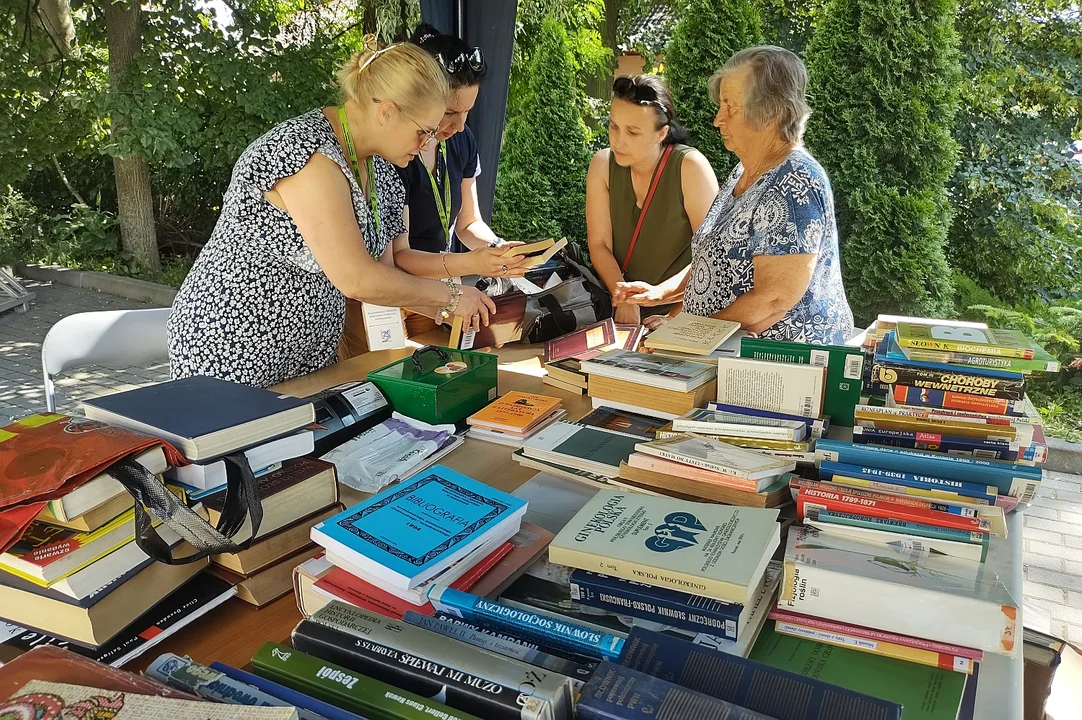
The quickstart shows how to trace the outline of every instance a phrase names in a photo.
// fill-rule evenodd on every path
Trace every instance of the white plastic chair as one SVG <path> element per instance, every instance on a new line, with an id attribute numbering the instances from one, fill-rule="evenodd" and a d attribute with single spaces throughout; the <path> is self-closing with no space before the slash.
<path id="1" fill-rule="evenodd" d="M 154 309 L 89 312 L 70 315 L 53 325 L 47 334 L 42 346 L 42 366 L 47 409 L 52 413 L 55 409 L 53 376 L 65 370 L 90 365 L 102 365 L 110 367 L 143 366 L 168 359 L 166 324 L 171 308 Z"/>

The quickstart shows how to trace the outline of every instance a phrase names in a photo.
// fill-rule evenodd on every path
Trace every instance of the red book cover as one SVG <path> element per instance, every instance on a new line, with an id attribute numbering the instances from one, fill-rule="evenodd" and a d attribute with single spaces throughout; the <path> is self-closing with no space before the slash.
<path id="1" fill-rule="evenodd" d="M 914 404 L 929 407 L 942 407 L 943 409 L 1005 415 L 1017 414 L 1016 401 L 957 392 L 939 391 L 904 385 L 894 385 L 893 396 L 896 403 L 907 405 Z"/>
<path id="2" fill-rule="evenodd" d="M 948 506 L 935 500 L 922 498 L 918 496 L 898 495 L 881 491 L 845 486 L 843 491 L 851 495 L 899 504 L 909 507 L 946 512 Z M 809 480 L 797 477 L 790 480 L 790 488 L 795 498 L 798 491 L 803 488 L 812 488 L 822 490 L 832 491 L 840 489 L 836 483 Z M 996 505 L 1002 507 L 1004 512 L 1008 512 L 1018 505 L 1018 498 L 1000 495 L 997 499 Z M 970 517 L 978 517 L 977 511 L 973 510 L 965 514 Z"/>
<path id="3" fill-rule="evenodd" d="M 798 518 L 804 521 L 808 505 L 835 512 L 850 513 L 872 517 L 921 523 L 970 532 L 981 532 L 987 534 L 991 531 L 987 521 L 939 511 L 912 507 L 907 504 L 865 497 L 834 490 L 825 490 L 805 487 L 800 489 L 796 499 Z"/>
<path id="4" fill-rule="evenodd" d="M 549 363 L 571 358 L 576 358 L 580 355 L 607 347 L 616 341 L 616 332 L 614 323 L 611 318 L 582 328 L 549 341 L 545 344 L 544 362 Z"/>

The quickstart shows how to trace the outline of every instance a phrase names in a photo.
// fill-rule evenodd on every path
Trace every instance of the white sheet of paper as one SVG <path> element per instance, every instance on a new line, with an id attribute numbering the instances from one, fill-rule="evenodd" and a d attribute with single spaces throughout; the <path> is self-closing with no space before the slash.
<path id="1" fill-rule="evenodd" d="M 406 346 L 406 335 L 404 322 L 401 309 L 396 307 L 379 306 L 366 303 L 362 303 L 362 308 L 368 344 L 370 351 L 402 348 Z"/>

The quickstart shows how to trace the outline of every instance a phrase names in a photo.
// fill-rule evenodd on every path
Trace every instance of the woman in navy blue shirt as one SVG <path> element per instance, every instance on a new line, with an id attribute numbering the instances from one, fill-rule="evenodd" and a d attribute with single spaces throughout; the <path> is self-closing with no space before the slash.
<path id="1" fill-rule="evenodd" d="M 413 275 L 431 278 L 445 278 L 472 275 L 512 277 L 522 275 L 524 258 L 506 259 L 501 257 L 506 245 L 481 218 L 475 180 L 481 172 L 476 141 L 470 129 L 465 124 L 468 113 L 474 105 L 487 68 L 480 48 L 468 46 L 455 36 L 441 34 L 429 25 L 420 25 L 411 41 L 431 54 L 448 74 L 453 94 L 439 127 L 435 140 L 423 148 L 421 154 L 398 172 L 406 188 L 408 237 L 399 236 L 394 245 L 396 265 Z M 461 253 L 452 246 L 452 236 L 458 237 Z"/>

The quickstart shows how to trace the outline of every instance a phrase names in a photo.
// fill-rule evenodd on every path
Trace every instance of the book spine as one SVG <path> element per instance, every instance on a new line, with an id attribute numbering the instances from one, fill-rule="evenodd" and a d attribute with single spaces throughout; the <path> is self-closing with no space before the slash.
<path id="1" fill-rule="evenodd" d="M 1025 382 L 1021 380 L 1011 380 L 989 377 L 976 373 L 967 373 L 956 370 L 947 372 L 913 367 L 876 363 L 873 367 L 872 380 L 890 385 L 902 385 L 914 388 L 933 390 L 1007 400 L 1022 400 L 1025 395 Z"/>
<path id="2" fill-rule="evenodd" d="M 575 569 L 570 576 L 571 599 L 586 605 L 599 608 L 692 631 L 710 634 L 733 640 L 738 640 L 740 614 L 743 609 L 741 605 L 722 603 L 706 598 L 643 585 Z"/>
<path id="3" fill-rule="evenodd" d="M 949 502 L 988 506 L 996 504 L 998 496 L 991 496 L 991 499 L 980 499 L 950 491 L 908 486 L 904 484 L 870 480 L 862 478 L 856 478 L 835 474 L 828 481 L 847 488 L 877 491 L 889 494 L 933 499 Z"/>
<path id="4" fill-rule="evenodd" d="M 648 452 L 664 459 L 685 465 L 689 465 L 750 482 L 748 471 L 722 464 L 674 453 L 659 447 L 650 447 L 642 451 Z M 643 450 L 637 446 L 636 450 Z"/>
<path id="5" fill-rule="evenodd" d="M 281 700 L 283 705 L 296 707 L 300 720 L 361 720 L 358 716 L 335 706 L 304 694 L 263 677 L 214 661 L 210 667 L 232 679 L 250 686 Z"/>
<path id="6" fill-rule="evenodd" d="M 286 704 L 281 700 L 244 683 L 230 678 L 221 672 L 194 662 L 186 657 L 181 657 L 171 653 L 165 653 L 153 661 L 143 672 L 149 677 L 159 682 L 214 702 L 257 707 L 280 707 Z"/>
<path id="7" fill-rule="evenodd" d="M 674 430 L 711 435 L 727 435 L 741 437 L 785 441 L 796 441 L 797 433 L 792 428 L 724 422 L 708 422 L 676 419 L 673 423 Z"/>
<path id="8" fill-rule="evenodd" d="M 892 486 L 942 492 L 949 495 L 942 499 L 951 499 L 950 496 L 969 498 L 982 504 L 994 505 L 999 491 L 995 486 L 978 484 L 877 468 L 822 461 L 819 468 L 819 476 L 821 480 L 834 480 L 838 477 L 849 479 L 863 479 Z"/>
<path id="9" fill-rule="evenodd" d="M 921 407 L 939 408 L 1015 416 L 1025 415 L 1023 401 L 1007 400 L 960 393 L 895 384 L 892 393 L 894 402 L 905 405 L 913 405 Z"/>
<path id="10" fill-rule="evenodd" d="M 814 446 L 814 442 L 790 441 L 756 438 L 710 435 L 702 433 L 689 433 L 704 437 L 709 437 L 728 444 L 747 449 L 761 450 L 775 450 L 796 453 L 808 453 Z M 658 429 L 652 439 L 659 440 L 689 434 L 688 432 L 669 429 Z"/>
<path id="11" fill-rule="evenodd" d="M 919 431 L 889 430 L 854 427 L 853 443 L 885 445 L 940 452 L 957 455 L 1013 461 L 1018 459 L 1019 451 L 1017 445 L 1002 441 L 972 439 Z"/>
<path id="12" fill-rule="evenodd" d="M 933 540 L 940 540 L 978 546 L 982 548 L 979 554 L 981 562 L 985 559 L 989 540 L 989 534 L 976 531 L 965 531 L 909 521 L 875 517 L 806 507 L 806 521 L 874 530 L 886 533 L 898 533 Z M 928 549 L 933 553 L 937 552 L 932 544 L 928 544 Z M 912 547 L 913 551 L 920 552 L 922 547 Z"/>
<path id="13" fill-rule="evenodd" d="M 352 636 L 331 627 L 303 620 L 292 632 L 293 646 L 298 650 L 424 697 L 435 698 L 452 708 L 495 720 L 540 720 L 551 717 L 551 708 L 539 699 L 521 694 L 515 689 L 455 669 L 436 661 L 415 656 L 399 649 Z"/>
<path id="14" fill-rule="evenodd" d="M 902 350 L 904 355 L 914 361 L 947 363 L 971 367 L 976 369 L 987 368 L 1006 370 L 1023 373 L 1044 372 L 1052 373 L 1060 371 L 1060 364 L 1057 360 L 1029 359 L 1024 359 L 959 352 L 930 350 L 906 347 Z"/>
<path id="15" fill-rule="evenodd" d="M 783 420 L 792 420 L 804 422 L 808 429 L 807 434 L 809 438 L 816 439 L 826 436 L 830 423 L 829 417 L 819 418 L 804 417 L 754 408 L 750 408 L 734 405 L 710 401 L 706 407 L 711 410 L 750 415 L 767 418 Z"/>
<path id="16" fill-rule="evenodd" d="M 882 641 L 878 641 L 834 631 L 828 631 L 785 621 L 775 621 L 775 630 L 780 633 L 827 644 L 834 646 L 852 649 L 877 655 L 967 674 L 971 674 L 973 669 L 973 661 L 968 658 Z"/>
<path id="17" fill-rule="evenodd" d="M 461 712 L 382 682 L 357 674 L 332 663 L 326 662 L 289 647 L 275 643 L 266 643 L 252 658 L 252 665 L 257 674 L 355 713 L 372 720 L 481 720 L 475 716 Z"/>
<path id="18" fill-rule="evenodd" d="M 1035 351 L 1031 348 L 1025 348 L 969 343 L 939 339 L 908 337 L 895 333 L 895 341 L 900 347 L 975 355 L 1023 359 L 1032 359 Z"/>
<path id="19" fill-rule="evenodd" d="M 402 619 L 410 624 L 480 648 L 567 676 L 578 682 L 584 682 L 589 679 L 597 665 L 596 660 L 585 665 L 542 651 L 538 647 L 524 643 L 505 635 L 488 632 L 478 626 L 461 622 L 457 623 L 438 617 L 431 617 L 410 611 Z"/>
<path id="20" fill-rule="evenodd" d="M 801 697 L 803 711 L 786 716 L 801 720 L 817 718 L 876 718 L 880 720 L 901 720 L 902 708 L 897 703 L 863 694 L 809 677 L 775 668 L 755 661 L 694 645 L 680 639 L 636 627 L 629 638 L 627 650 L 621 658 L 623 666 L 673 680 L 683 686 L 757 712 L 772 712 L 778 710 L 778 697 Z M 733 682 L 719 682 L 718 678 L 734 678 Z M 704 720 L 703 716 L 695 716 L 690 720 Z"/>
<path id="21" fill-rule="evenodd" d="M 805 488 L 830 491 L 840 490 L 852 496 L 896 503 L 908 507 L 924 510 L 934 510 L 959 515 L 965 517 L 979 517 L 979 511 L 976 506 L 954 505 L 927 499 L 847 486 L 838 487 L 839 483 L 831 481 L 815 481 L 797 477 L 790 479 L 790 487 L 792 495 L 795 500 L 800 490 Z"/>
<path id="22" fill-rule="evenodd" d="M 496 630 L 489 629 L 449 613 L 437 611 L 434 617 L 440 620 L 455 626 L 459 626 L 494 637 L 512 641 L 562 659 L 568 660 L 577 665 L 587 666 L 593 669 L 602 661 L 598 658 L 585 655 L 571 651 L 553 644 L 546 643 L 535 639 L 527 640 Z M 555 616 L 554 612 L 550 615 Z"/>
<path id="23" fill-rule="evenodd" d="M 959 656 L 969 659 L 979 661 L 983 659 L 984 653 L 980 650 L 908 636 L 890 633 L 866 627 L 850 625 L 825 619 L 802 615 L 775 608 L 767 616 L 772 620 L 792 623 L 822 630 L 842 633 L 864 638 L 908 646 L 929 651 Z"/>
<path id="24" fill-rule="evenodd" d="M 886 446 L 862 445 L 825 439 L 816 444 L 816 459 L 920 474 L 978 484 L 995 485 L 1000 493 L 1020 498 L 1024 502 L 1030 502 L 1039 488 L 1044 473 L 1040 468 L 984 459 L 950 455 Z"/>
<path id="25" fill-rule="evenodd" d="M 526 639 L 538 638 L 571 651 L 602 659 L 618 658 L 625 640 L 607 633 L 600 633 L 574 623 L 560 621 L 448 588 L 436 588 L 430 595 L 430 600 L 435 608 L 477 623 L 483 627 L 489 627 Z"/>
<path id="26" fill-rule="evenodd" d="M 598 670 L 594 678 L 584 686 L 577 708 L 577 717 L 581 720 L 711 720 L 773 720 L 769 716 L 743 708 L 733 704 L 644 673 L 606 662 Z"/>
<path id="27" fill-rule="evenodd" d="M 975 517 L 965 517 L 949 513 L 914 508 L 895 502 L 866 498 L 840 491 L 827 491 L 809 488 L 800 489 L 797 499 L 798 518 L 804 519 L 811 509 L 826 510 L 843 513 L 858 513 L 865 516 L 921 523 L 970 532 L 988 532 L 988 522 Z"/>

